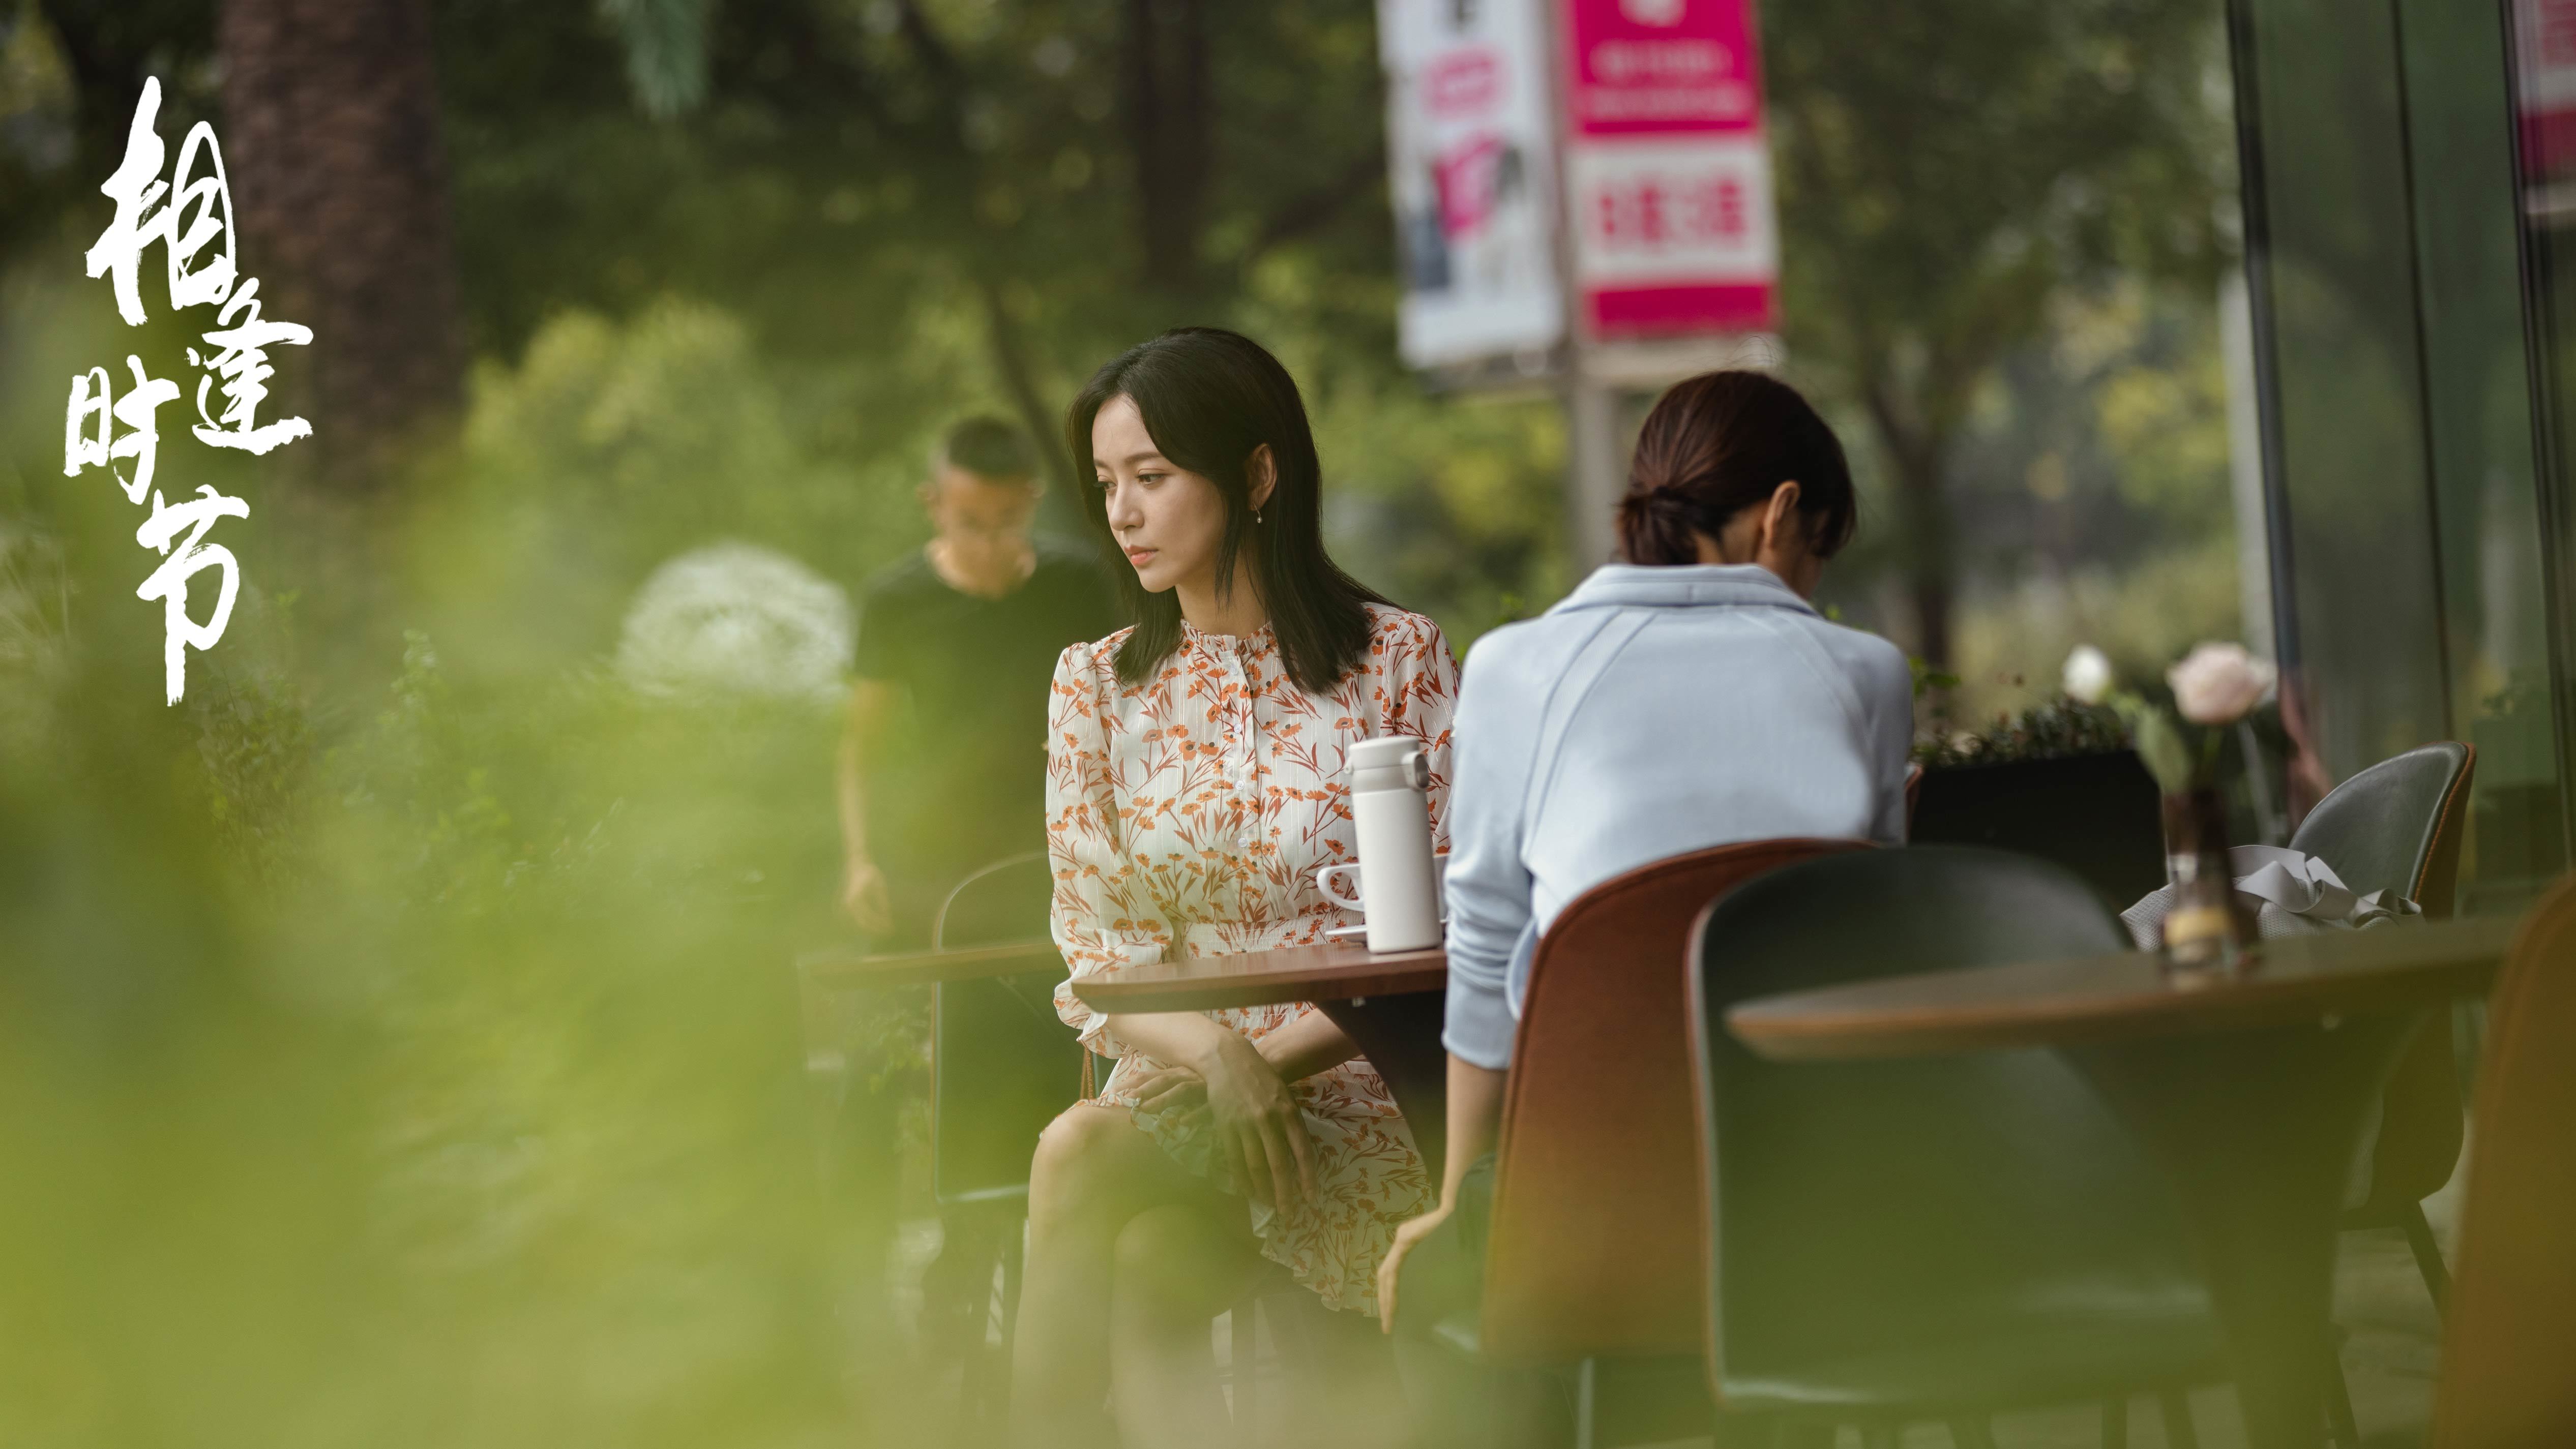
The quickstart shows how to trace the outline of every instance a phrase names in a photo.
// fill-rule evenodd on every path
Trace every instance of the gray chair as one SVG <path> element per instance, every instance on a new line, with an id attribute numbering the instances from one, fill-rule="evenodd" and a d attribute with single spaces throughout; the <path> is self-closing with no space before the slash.
<path id="1" fill-rule="evenodd" d="M 2011 1408 L 2106 1400 L 2105 1440 L 2124 1443 L 2128 1394 L 2159 1392 L 2170 1442 L 2190 1443 L 2182 1387 L 2224 1378 L 2223 1340 L 2167 1185 L 2084 1080 L 2051 1051 L 2000 1051 L 1882 1062 L 1777 1064 L 1755 1056 L 1726 1031 L 1725 1011 L 1746 998 L 1919 972 L 2127 950 L 2128 936 L 2081 877 L 2043 860 L 1973 847 L 1936 846 L 1835 855 L 1785 867 L 1736 887 L 1700 917 L 1688 968 L 1708 1213 L 1709 1379 L 1728 1419 L 1768 1417 L 1789 1428 L 1859 1424 L 1868 1444 L 1892 1444 L 1905 1422 L 1945 1419 L 1962 1447 L 1986 1442 L 1986 1416 Z"/>

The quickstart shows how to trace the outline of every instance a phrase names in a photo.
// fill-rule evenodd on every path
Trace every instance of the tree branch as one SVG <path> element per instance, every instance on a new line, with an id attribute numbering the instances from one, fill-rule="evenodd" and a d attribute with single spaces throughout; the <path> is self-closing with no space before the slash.
<path id="1" fill-rule="evenodd" d="M 1247 267 L 1275 247 L 1325 228 L 1352 202 L 1366 195 L 1383 181 L 1384 158 L 1371 153 L 1357 159 L 1331 180 L 1291 198 L 1273 211 L 1244 252 L 1241 261 Z"/>
<path id="2" fill-rule="evenodd" d="M 1048 475 L 1058 487 L 1069 489 L 1075 484 L 1070 461 L 1057 447 L 1055 420 L 1036 386 L 1016 320 L 1010 314 L 1000 286 L 989 273 L 978 270 L 973 280 L 986 313 L 988 341 L 997 373 L 1046 465 Z"/>
<path id="3" fill-rule="evenodd" d="M 907 44 L 945 86 L 961 92 L 965 81 L 964 71 L 954 52 L 937 33 L 915 0 L 898 0 L 897 9 L 900 30 Z"/>

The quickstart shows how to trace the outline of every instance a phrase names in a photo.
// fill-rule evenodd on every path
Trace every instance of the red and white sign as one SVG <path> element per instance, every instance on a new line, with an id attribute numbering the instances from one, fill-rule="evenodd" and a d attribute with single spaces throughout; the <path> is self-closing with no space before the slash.
<path id="1" fill-rule="evenodd" d="M 1566 32 L 1565 161 L 1575 284 L 1588 333 L 1597 340 L 1768 331 L 1774 327 L 1778 247 L 1750 0 L 1562 0 Z"/>
<path id="2" fill-rule="evenodd" d="M 2518 0 L 2514 13 L 2520 74 L 2518 99 L 2525 180 L 2535 182 L 2576 172 L 2576 0 Z"/>
<path id="3" fill-rule="evenodd" d="M 1379 0 L 1382 55 L 1388 77 L 1390 186 L 1405 276 L 1399 333 L 1404 358 L 1419 367 L 1450 367 L 1501 357 L 1543 356 L 1565 336 L 1565 310 L 1553 233 L 1556 177 L 1548 102 L 1545 0 Z"/>

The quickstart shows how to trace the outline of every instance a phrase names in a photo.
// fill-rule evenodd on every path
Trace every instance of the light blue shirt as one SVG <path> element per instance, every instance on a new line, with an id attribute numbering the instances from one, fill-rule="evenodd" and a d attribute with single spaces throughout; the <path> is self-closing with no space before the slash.
<path id="1" fill-rule="evenodd" d="M 1659 859 L 1728 843 L 1799 836 L 1903 842 L 1912 721 L 1911 671 L 1904 655 L 1883 638 L 1830 623 L 1770 572 L 1756 565 L 1604 566 L 1543 616 L 1485 634 L 1468 653 L 1454 717 L 1455 762 L 1449 821 L 1447 1050 L 1489 1070 L 1507 1068 L 1536 941 L 1566 905 L 1596 884 Z"/>

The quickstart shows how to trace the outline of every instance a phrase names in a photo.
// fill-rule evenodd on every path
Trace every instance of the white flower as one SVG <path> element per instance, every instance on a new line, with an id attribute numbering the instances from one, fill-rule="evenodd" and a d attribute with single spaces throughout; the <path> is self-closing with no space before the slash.
<path id="1" fill-rule="evenodd" d="M 2069 655 L 2063 667 L 2062 686 L 2065 693 L 2084 705 L 2099 705 L 2107 697 L 2115 682 L 2112 666 L 2106 655 L 2096 647 L 2087 644 L 2077 646 Z"/>
<path id="2" fill-rule="evenodd" d="M 2231 643 L 2204 642 L 2194 647 L 2186 657 L 2166 673 L 2180 712 L 2190 722 L 2207 726 L 2225 725 L 2240 719 L 2270 691 L 2276 679 L 2273 665 L 2253 657 L 2243 646 Z"/>
<path id="3" fill-rule="evenodd" d="M 783 553 L 736 541 L 724 541 L 680 555 L 658 567 L 639 590 L 626 616 L 617 658 L 618 673 L 639 693 L 657 697 L 726 695 L 808 700 L 825 706 L 840 698 L 853 647 L 853 610 L 841 589 Z"/>

